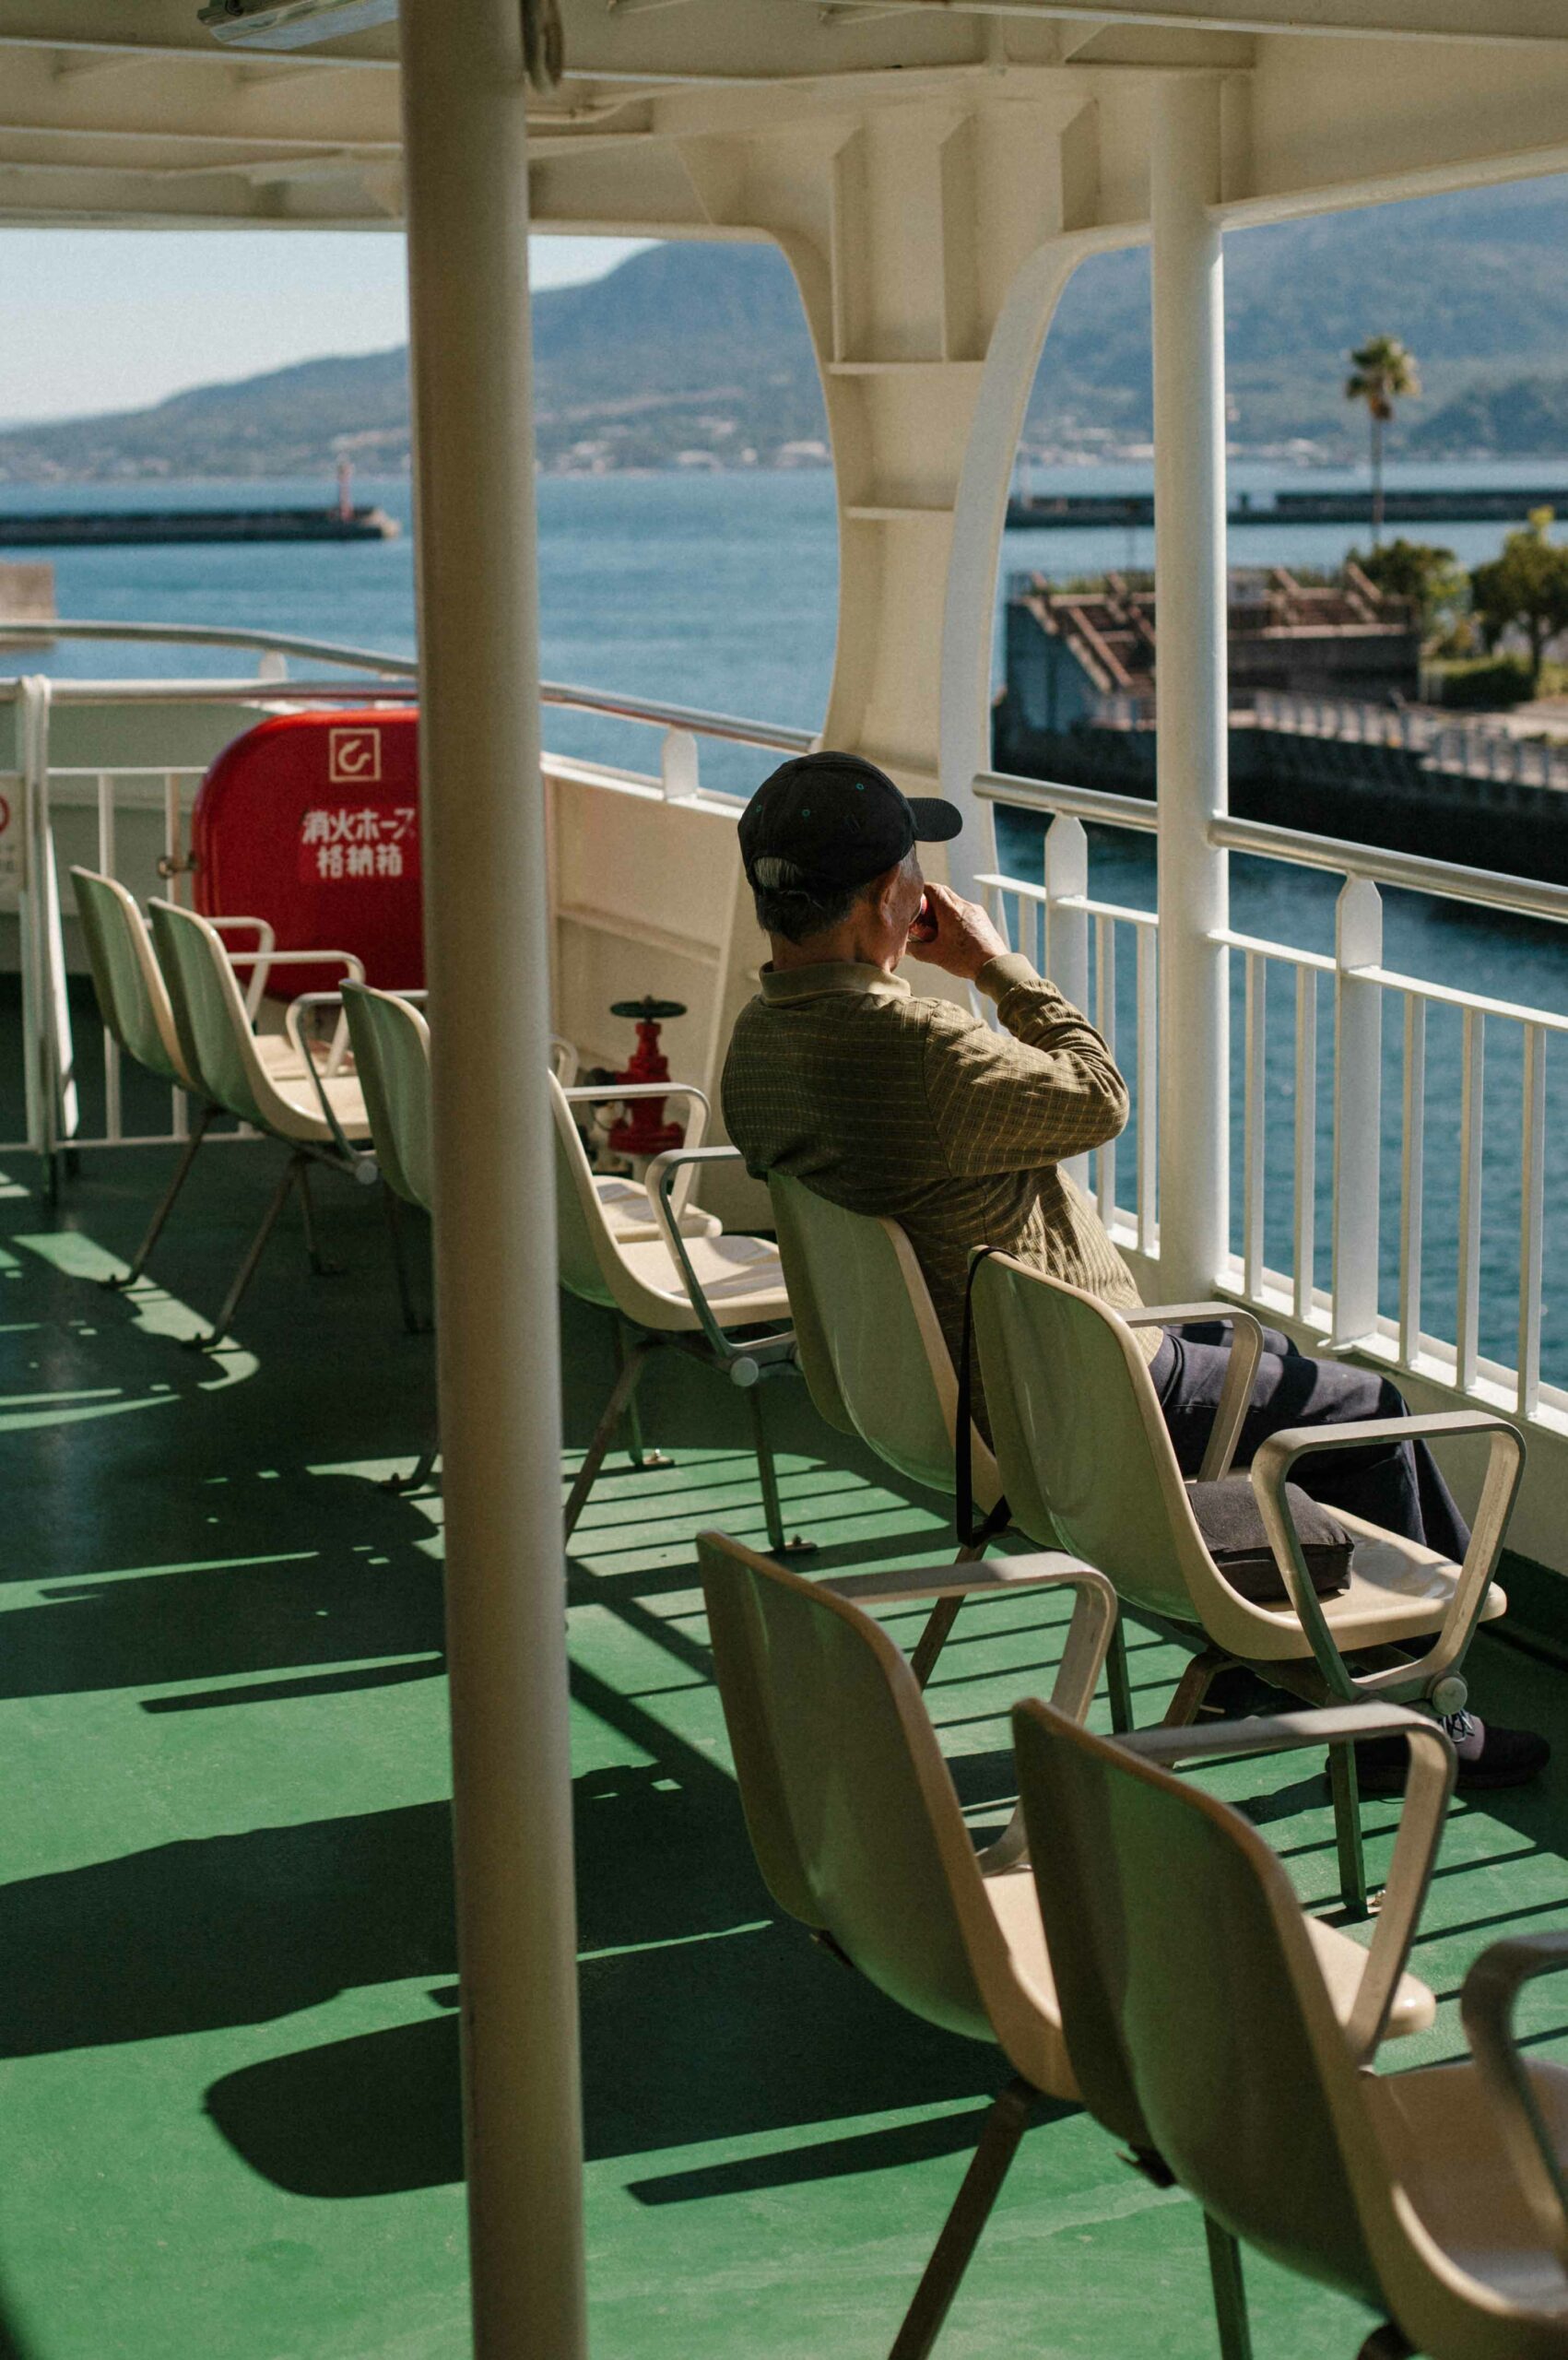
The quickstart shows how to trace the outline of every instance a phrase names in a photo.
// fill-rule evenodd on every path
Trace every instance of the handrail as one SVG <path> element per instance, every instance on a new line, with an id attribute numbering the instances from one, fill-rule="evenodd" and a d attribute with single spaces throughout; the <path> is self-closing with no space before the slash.
<path id="1" fill-rule="evenodd" d="M 1217 845 L 1441 897 L 1481 903 L 1559 922 L 1568 921 L 1568 888 L 1415 855 L 1216 814 L 1210 823 L 1210 841 Z"/>
<path id="2" fill-rule="evenodd" d="M 1159 825 L 1155 804 L 1111 791 L 1030 778 L 1012 773 L 981 772 L 973 778 L 973 792 L 982 800 L 1042 810 L 1127 830 L 1154 832 Z"/>
<path id="3" fill-rule="evenodd" d="M 0 636 L 18 637 L 237 647 L 348 666 L 402 682 L 418 682 L 418 659 L 260 630 L 30 618 L 18 620 L 0 617 Z M 560 709 L 583 711 L 786 752 L 805 752 L 817 743 L 818 732 L 567 684 L 541 682 L 541 703 Z M 82 702 L 115 701 L 195 702 L 209 696 L 220 702 L 242 692 L 249 697 L 296 700 L 306 694 L 323 699 L 353 693 L 357 684 L 253 678 L 241 682 L 93 682 L 61 680 L 53 683 L 54 701 Z M 0 699 L 15 698 L 15 683 L 2 682 Z"/>
<path id="4" fill-rule="evenodd" d="M 277 679 L 251 676 L 233 679 L 52 679 L 52 703 L 57 705 L 100 706 L 144 703 L 165 705 L 216 703 L 286 704 L 337 702 L 360 704 L 403 702 L 418 697 L 417 682 L 381 678 L 343 680 Z M 13 700 L 17 683 L 0 679 L 0 701 Z"/>
<path id="5" fill-rule="evenodd" d="M 238 647 L 344 665 L 400 677 L 415 677 L 418 667 L 416 660 L 265 630 L 98 620 L 67 620 L 34 616 L 18 620 L 0 617 L 0 634 L 24 636 L 33 642 L 68 638 L 117 642 Z"/>
<path id="6" fill-rule="evenodd" d="M 1383 885 L 1491 906 L 1555 922 L 1568 922 L 1568 887 L 1513 875 L 1217 813 L 1209 820 L 1209 842 L 1224 848 L 1371 880 Z M 1131 832 L 1154 832 L 1159 825 L 1155 805 L 1117 792 L 987 771 L 975 775 L 973 791 L 982 800 L 1062 815 Z"/>
<path id="7" fill-rule="evenodd" d="M 819 732 L 787 726 L 760 723 L 654 701 L 637 700 L 606 691 L 541 682 L 540 694 L 542 703 L 688 730 L 697 735 L 794 752 L 809 751 L 819 741 Z"/>

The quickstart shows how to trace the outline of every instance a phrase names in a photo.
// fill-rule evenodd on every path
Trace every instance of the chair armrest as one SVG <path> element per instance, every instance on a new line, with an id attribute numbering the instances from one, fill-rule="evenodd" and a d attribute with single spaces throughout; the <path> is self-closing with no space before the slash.
<path id="1" fill-rule="evenodd" d="M 711 1104 L 706 1093 L 695 1085 L 674 1082 L 665 1083 L 573 1085 L 562 1091 L 569 1104 L 680 1097 L 689 1103 L 688 1137 L 685 1145 L 692 1150 L 701 1147 L 711 1115 Z M 678 1216 L 685 1211 L 695 1174 L 686 1172 L 681 1177 L 676 1210 Z"/>
<path id="2" fill-rule="evenodd" d="M 1456 1764 L 1454 1747 L 1443 1728 L 1421 1714 L 1398 1705 L 1356 1704 L 1188 1729 L 1161 1728 L 1121 1735 L 1114 1741 L 1125 1750 L 1165 1767 L 1321 1746 L 1382 1735 L 1404 1735 L 1410 1750 L 1410 1768 L 1386 1883 L 1358 1990 L 1344 2030 L 1357 2065 L 1369 2063 L 1382 2039 L 1424 1905 L 1454 1785 Z"/>
<path id="3" fill-rule="evenodd" d="M 816 1577 L 814 1586 L 860 1605 L 911 1603 L 951 1598 L 973 1598 L 1066 1586 L 1079 1592 L 1065 1649 L 1050 1701 L 1055 1708 L 1078 1722 L 1083 1721 L 1097 1688 L 1118 1614 L 1116 1594 L 1107 1575 L 1056 1550 L 928 1567 L 856 1572 Z"/>
<path id="4" fill-rule="evenodd" d="M 1155 1324 L 1169 1327 L 1210 1320 L 1227 1321 L 1232 1328 L 1232 1351 L 1211 1429 L 1197 1480 L 1205 1482 L 1219 1481 L 1230 1472 L 1263 1350 L 1263 1328 L 1255 1314 L 1237 1305 L 1220 1302 L 1145 1307 L 1138 1313 L 1120 1315 L 1128 1327 L 1138 1328 Z"/>
<path id="5" fill-rule="evenodd" d="M 303 1034 L 302 1019 L 304 1011 L 327 1007 L 339 1010 L 324 1070 L 328 1077 L 337 1073 L 348 1045 L 348 1021 L 341 990 L 301 994 L 289 1003 L 284 1011 L 284 1031 L 302 1062 L 313 1074 L 316 1060 L 312 1056 Z M 347 979 L 362 983 L 362 974 Z"/>
<path id="6" fill-rule="evenodd" d="M 341 991 L 301 994 L 289 1003 L 285 1012 L 285 1030 L 302 1063 L 336 1144 L 356 1179 L 370 1185 L 381 1176 L 374 1156 L 355 1145 L 346 1135 L 324 1083 L 336 1070 L 348 1042 L 347 1019 Z M 319 1067 L 304 1041 L 301 1020 L 304 1011 L 318 1007 L 336 1007 L 339 1012 L 326 1065 Z"/>
<path id="7" fill-rule="evenodd" d="M 682 1148 L 651 1159 L 643 1181 L 666 1244 L 674 1259 L 706 1341 L 721 1362 L 740 1373 L 742 1363 L 757 1363 L 757 1342 L 737 1345 L 731 1341 L 714 1317 L 699 1280 L 678 1224 L 679 1209 L 674 1202 L 673 1190 L 683 1169 L 740 1161 L 740 1151 L 732 1146 Z M 794 1331 L 781 1331 L 772 1341 L 794 1351 Z M 783 1351 L 767 1351 L 763 1359 L 776 1360 L 784 1356 Z"/>
<path id="8" fill-rule="evenodd" d="M 1536 2224 L 1561 2260 L 1568 2260 L 1568 2195 L 1555 2145 L 1545 2125 L 1517 2045 L 1513 2020 L 1517 1994 L 1526 1983 L 1541 1975 L 1568 1968 L 1568 1931 L 1558 1930 L 1506 1940 L 1491 1945 L 1470 1965 L 1460 1994 L 1461 2017 L 1481 2079 L 1493 2104 L 1505 2148 Z"/>
<path id="9" fill-rule="evenodd" d="M 1500 1554 L 1523 1469 L 1524 1439 L 1514 1423 L 1491 1412 L 1463 1410 L 1281 1431 L 1266 1439 L 1255 1455 L 1250 1476 L 1279 1569 L 1324 1678 L 1334 1693 L 1347 1701 L 1417 1683 L 1443 1710 L 1458 1711 L 1464 1704 L 1464 1684 L 1457 1675 Z M 1432 1647 L 1421 1657 L 1356 1678 L 1346 1668 L 1307 1572 L 1284 1487 L 1297 1460 L 1315 1452 L 1378 1446 L 1415 1439 L 1439 1440 L 1483 1432 L 1492 1438 L 1479 1508 L 1455 1591 Z M 1447 1682 L 1451 1697 L 1439 1699 L 1437 1690 Z"/>
<path id="10" fill-rule="evenodd" d="M 251 929 L 257 935 L 261 950 L 264 954 L 271 951 L 276 944 L 276 930 L 270 922 L 260 917 L 235 916 L 210 916 L 207 921 L 214 930 L 221 935 L 237 928 Z M 259 962 L 245 996 L 246 1016 L 253 1026 L 265 989 L 267 969 Z"/>

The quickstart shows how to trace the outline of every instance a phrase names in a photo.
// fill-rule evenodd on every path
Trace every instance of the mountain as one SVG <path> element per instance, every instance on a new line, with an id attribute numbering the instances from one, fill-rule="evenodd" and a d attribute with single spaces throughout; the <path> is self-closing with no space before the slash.
<path id="1" fill-rule="evenodd" d="M 1550 179 L 1232 233 L 1226 245 L 1229 375 L 1233 441 L 1255 449 L 1308 441 L 1326 457 L 1361 454 L 1365 419 L 1341 395 L 1348 351 L 1372 333 L 1397 333 L 1419 355 L 1427 397 L 1402 406 L 1390 447 L 1430 457 L 1489 452 L 1537 456 L 1568 450 L 1568 181 Z M 793 279 L 781 255 L 766 244 L 670 242 L 639 252 L 600 280 L 535 297 L 536 420 L 541 464 L 550 468 L 807 463 L 826 458 L 821 396 Z M 402 351 L 320 360 L 233 384 L 205 385 L 147 409 L 0 431 L 0 477 L 14 480 L 321 473 L 344 453 L 371 468 L 396 469 L 407 459 L 407 355 Z M 1052 326 L 1029 414 L 1028 440 L 1037 449 L 1102 450 L 1146 442 L 1151 431 L 1147 255 L 1134 252 L 1094 257 L 1070 281 Z"/>

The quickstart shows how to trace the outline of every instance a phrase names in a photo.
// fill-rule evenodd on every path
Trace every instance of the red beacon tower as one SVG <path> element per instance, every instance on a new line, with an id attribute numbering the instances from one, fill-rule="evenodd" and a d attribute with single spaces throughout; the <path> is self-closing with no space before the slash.
<path id="1" fill-rule="evenodd" d="M 648 1084 L 670 1081 L 669 1067 L 659 1046 L 662 1022 L 686 1014 L 684 1004 L 650 997 L 611 1004 L 610 1014 L 635 1022 L 638 1045 L 626 1069 L 616 1078 L 629 1084 Z M 608 1143 L 615 1153 L 646 1161 L 679 1147 L 684 1139 L 684 1125 L 664 1121 L 665 1100 L 657 1095 L 629 1101 L 622 1115 L 609 1131 Z"/>

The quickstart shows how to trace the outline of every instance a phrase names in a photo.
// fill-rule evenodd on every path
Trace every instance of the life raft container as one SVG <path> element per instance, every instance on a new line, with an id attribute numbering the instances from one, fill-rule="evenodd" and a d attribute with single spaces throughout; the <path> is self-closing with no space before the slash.
<path id="1" fill-rule="evenodd" d="M 279 950 L 333 949 L 357 953 L 371 985 L 394 989 L 423 985 L 417 713 L 383 707 L 368 711 L 302 712 L 268 717 L 227 746 L 209 768 L 195 798 L 193 832 L 196 908 L 206 916 L 253 916 L 271 922 Z M 341 967 L 290 966 L 277 973 L 276 996 L 287 999 L 305 991 L 336 989 L 344 978 Z"/>

